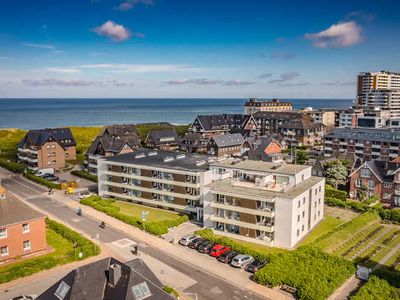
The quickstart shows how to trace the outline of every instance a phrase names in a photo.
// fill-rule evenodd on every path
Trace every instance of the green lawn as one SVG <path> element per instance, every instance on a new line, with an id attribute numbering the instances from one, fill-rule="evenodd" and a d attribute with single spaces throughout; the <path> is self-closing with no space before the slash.
<path id="1" fill-rule="evenodd" d="M 18 143 L 24 136 L 26 132 L 27 131 L 15 129 L 11 129 L 9 130 L 0 130 L 0 158 L 10 159 L 8 160 L 15 161 L 16 159 L 17 149 L 16 147 Z"/>
<path id="2" fill-rule="evenodd" d="M 326 216 L 321 223 L 317 225 L 317 227 L 312 230 L 300 244 L 299 246 L 310 244 L 325 234 L 332 231 L 333 230 L 338 226 L 344 223 L 345 221 L 339 218 L 334 217 L 330 216 Z"/>
<path id="3" fill-rule="evenodd" d="M 123 214 L 141 219 L 142 215 L 142 211 L 144 210 L 148 211 L 147 218 L 146 216 L 146 221 L 156 221 L 173 220 L 178 218 L 179 214 L 171 211 L 154 208 L 148 206 L 140 205 L 121 201 L 117 201 L 111 205 L 118 207 Z"/>

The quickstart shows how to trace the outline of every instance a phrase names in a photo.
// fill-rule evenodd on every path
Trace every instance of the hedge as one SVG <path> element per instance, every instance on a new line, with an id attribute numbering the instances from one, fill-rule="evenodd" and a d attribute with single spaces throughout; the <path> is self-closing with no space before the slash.
<path id="1" fill-rule="evenodd" d="M 26 169 L 26 165 L 24 164 L 13 162 L 8 161 L 0 158 L 0 167 L 2 167 L 14 173 L 20 173 L 20 174 L 24 173 L 25 169 Z"/>
<path id="2" fill-rule="evenodd" d="M 309 299 L 311 300 L 326 299 L 344 282 L 355 272 L 355 268 L 353 264 L 345 259 L 337 256 L 325 253 L 316 247 L 312 246 L 304 246 L 293 251 L 271 255 L 269 263 L 263 268 L 254 274 L 254 280 L 258 283 L 272 287 L 286 284 L 297 289 L 296 296 L 300 299 Z"/>
<path id="3" fill-rule="evenodd" d="M 35 182 L 53 189 L 61 189 L 61 185 L 60 184 L 48 181 L 43 178 L 36 176 L 31 173 L 28 172 L 24 174 L 25 177 Z"/>
<path id="4" fill-rule="evenodd" d="M 390 285 L 389 282 L 374 275 L 371 275 L 368 280 L 353 297 L 349 298 L 352 300 L 379 300 L 396 299 L 400 299 L 400 289 Z"/>
<path id="5" fill-rule="evenodd" d="M 90 196 L 80 201 L 80 203 L 94 208 L 99 211 L 106 213 L 106 214 L 126 223 L 134 226 L 144 230 L 152 234 L 159 236 L 168 233 L 168 228 L 175 227 L 189 220 L 189 217 L 186 215 L 182 215 L 177 218 L 173 220 L 153 221 L 143 223 L 142 219 L 130 216 L 120 213 L 120 209 L 118 207 L 111 205 L 116 201 L 111 199 L 103 199 L 98 196 Z"/>
<path id="6" fill-rule="evenodd" d="M 334 189 L 335 188 L 328 186 L 330 185 L 326 185 L 325 188 L 325 197 L 336 198 L 342 200 L 346 200 L 347 198 L 347 192 L 345 191 Z"/>
<path id="7" fill-rule="evenodd" d="M 70 174 L 77 176 L 94 182 L 98 182 L 98 178 L 97 175 L 94 175 L 86 171 L 82 170 L 74 170 L 70 172 L 72 173 Z"/>
<path id="8" fill-rule="evenodd" d="M 48 227 L 68 240 L 76 243 L 77 247 L 77 253 L 81 252 L 83 255 L 83 257 L 87 257 L 99 254 L 101 249 L 95 244 L 89 240 L 85 238 L 78 233 L 63 225 L 55 221 L 51 220 L 47 218 L 46 223 Z"/>

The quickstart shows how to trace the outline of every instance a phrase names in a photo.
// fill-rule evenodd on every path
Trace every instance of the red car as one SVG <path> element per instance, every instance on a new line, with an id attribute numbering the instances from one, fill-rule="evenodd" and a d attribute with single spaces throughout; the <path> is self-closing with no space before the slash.
<path id="1" fill-rule="evenodd" d="M 231 249 L 229 248 L 231 247 L 227 247 L 222 245 L 218 245 L 214 246 L 210 251 L 209 254 L 214 257 L 218 257 L 222 254 Z"/>

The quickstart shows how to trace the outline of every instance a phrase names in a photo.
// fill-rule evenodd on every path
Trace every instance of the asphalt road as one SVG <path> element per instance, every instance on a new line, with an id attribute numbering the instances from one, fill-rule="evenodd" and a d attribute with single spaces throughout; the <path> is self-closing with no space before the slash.
<path id="1" fill-rule="evenodd" d="M 104 229 L 99 228 L 99 221 L 85 215 L 77 216 L 74 210 L 57 200 L 52 199 L 46 195 L 47 189 L 32 183 L 22 177 L 16 176 L 2 179 L 2 185 L 16 196 L 24 199 L 44 211 L 60 219 L 74 227 L 80 231 L 97 238 L 101 243 L 109 243 L 118 240 L 127 238 L 137 242 L 134 237 L 121 232 L 109 226 Z M 246 299 L 260 300 L 265 299 L 250 291 L 236 286 L 222 279 L 179 260 L 149 245 L 141 248 L 139 242 L 139 250 L 149 255 L 198 282 L 184 290 L 185 294 L 197 295 L 197 299 L 205 299 L 209 300 L 220 299 L 231 299 L 235 300 Z"/>

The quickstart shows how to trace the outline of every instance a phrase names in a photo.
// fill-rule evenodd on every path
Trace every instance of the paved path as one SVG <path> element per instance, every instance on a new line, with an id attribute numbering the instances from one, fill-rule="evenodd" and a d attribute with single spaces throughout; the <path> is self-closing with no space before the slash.
<path id="1" fill-rule="evenodd" d="M 159 238 L 142 231 L 135 227 L 126 224 L 108 216 L 89 207 L 84 207 L 83 217 L 77 217 L 74 210 L 79 205 L 76 201 L 68 199 L 63 193 L 58 191 L 50 197 L 46 195 L 46 189 L 19 177 L 3 179 L 3 185 L 15 194 L 21 198 L 25 198 L 28 203 L 37 207 L 59 220 L 67 224 L 76 230 L 92 237 L 98 237 L 99 242 L 106 244 L 125 239 L 133 240 L 139 243 L 141 252 L 160 262 L 175 272 L 185 275 L 186 283 L 188 278 L 193 280 L 192 285 L 185 285 L 183 293 L 195 295 L 199 299 L 261 299 L 265 298 L 278 299 L 290 299 L 290 297 L 276 289 L 270 289 L 257 284 L 249 280 L 249 274 L 241 270 L 236 270 L 226 265 L 218 263 L 210 257 L 199 254 L 195 251 L 177 245 L 173 245 Z M 100 230 L 98 226 L 100 220 L 104 220 L 107 225 L 105 230 Z"/>

